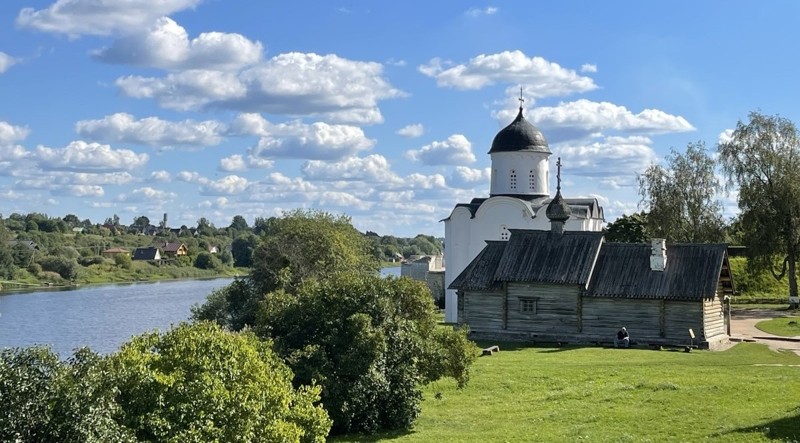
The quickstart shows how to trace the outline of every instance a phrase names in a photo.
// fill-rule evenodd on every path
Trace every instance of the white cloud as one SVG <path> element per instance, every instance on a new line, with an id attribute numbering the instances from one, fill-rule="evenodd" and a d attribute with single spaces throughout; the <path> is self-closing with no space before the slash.
<path id="1" fill-rule="evenodd" d="M 378 154 L 374 154 L 363 158 L 354 157 L 350 157 L 338 162 L 333 162 L 314 160 L 306 162 L 302 168 L 302 172 L 308 180 L 328 181 L 345 180 L 345 181 L 360 180 L 364 180 L 369 182 L 398 183 L 403 182 L 398 176 L 391 171 L 390 166 L 386 158 Z"/>
<path id="2" fill-rule="evenodd" d="M 320 56 L 312 53 L 287 53 L 278 55 L 266 61 L 236 73 L 196 69 L 170 74 L 162 78 L 131 76 L 119 78 L 116 83 L 122 93 L 130 97 L 155 99 L 163 107 L 180 110 L 211 108 L 222 108 L 248 112 L 264 112 L 289 115 L 315 115 L 338 122 L 354 122 L 363 124 L 380 123 L 383 119 L 377 105 L 380 100 L 403 96 L 404 93 L 394 88 L 383 77 L 382 64 L 349 60 L 333 55 Z"/>
<path id="3" fill-rule="evenodd" d="M 578 171 L 576 175 L 613 178 L 615 184 L 624 183 L 631 183 L 630 179 L 637 173 L 643 171 L 651 164 L 657 161 L 657 156 L 651 146 L 652 142 L 649 138 L 641 136 L 620 137 L 612 136 L 602 141 L 588 144 L 567 144 L 559 145 L 557 155 L 561 157 L 565 169 Z"/>
<path id="4" fill-rule="evenodd" d="M 0 52 L 0 74 L 1 74 L 8 70 L 8 69 L 19 61 L 17 59 L 3 52 Z"/>
<path id="5" fill-rule="evenodd" d="M 50 148 L 39 145 L 33 153 L 41 169 L 50 170 L 93 171 L 98 172 L 132 170 L 140 167 L 146 164 L 149 158 L 147 154 L 138 154 L 133 151 L 125 149 L 114 149 L 109 146 L 96 143 L 87 143 L 83 141 L 74 141 L 63 148 Z"/>
<path id="6" fill-rule="evenodd" d="M 151 187 L 144 187 L 135 189 L 128 194 L 120 194 L 117 200 L 124 202 L 151 202 L 160 203 L 172 201 L 178 197 L 175 193 L 155 189 Z"/>
<path id="7" fill-rule="evenodd" d="M 513 84 L 515 91 L 520 84 L 527 96 L 538 97 L 561 96 L 594 90 L 598 87 L 591 78 L 579 75 L 573 70 L 564 68 L 541 57 L 528 57 L 522 51 L 516 50 L 487 55 L 483 54 L 471 59 L 468 63 L 447 67 L 449 64 L 435 57 L 427 64 L 419 67 L 420 72 L 436 79 L 439 86 L 467 90 L 479 89 L 498 83 Z"/>
<path id="8" fill-rule="evenodd" d="M 586 63 L 581 66 L 581 72 L 586 73 L 596 73 L 597 71 L 597 65 L 593 64 Z"/>
<path id="9" fill-rule="evenodd" d="M 222 140 L 220 134 L 226 130 L 224 125 L 216 121 L 210 120 L 197 122 L 193 120 L 186 120 L 179 122 L 173 122 L 162 120 L 156 117 L 149 117 L 137 120 L 131 114 L 123 113 L 117 113 L 98 120 L 84 120 L 76 123 L 76 132 L 83 137 L 93 140 L 108 142 L 121 142 L 159 147 L 180 145 L 193 146 L 210 146 L 219 144 Z"/>
<path id="10" fill-rule="evenodd" d="M 494 15 L 498 11 L 498 7 L 489 6 L 482 8 L 477 7 L 473 7 L 467 10 L 465 14 L 470 17 L 477 17 L 485 15 Z"/>
<path id="11" fill-rule="evenodd" d="M 422 124 L 418 123 L 419 124 L 410 124 L 396 131 L 397 134 L 406 137 L 412 138 L 416 138 L 422 136 L 424 132 L 424 128 Z"/>
<path id="12" fill-rule="evenodd" d="M 694 131 L 695 129 L 685 118 L 667 113 L 657 109 L 647 109 L 635 114 L 625 107 L 606 102 L 596 102 L 584 99 L 580 99 L 572 102 L 563 102 L 554 107 L 537 107 L 527 111 L 527 118 L 542 129 L 550 142 L 580 139 L 594 133 L 610 130 L 635 133 L 652 134 L 672 133 Z M 508 112 L 502 111 L 497 113 L 497 117 L 503 121 L 513 118 Z"/>
<path id="13" fill-rule="evenodd" d="M 93 185 L 70 185 L 51 190 L 51 194 L 78 197 L 101 197 L 105 194 L 104 190 L 101 186 Z"/>
<path id="14" fill-rule="evenodd" d="M 108 35 L 120 32 L 127 32 L 142 29 L 150 25 L 158 18 L 182 10 L 195 7 L 202 0 L 160 0 L 156 2 L 148 0 L 101 1 L 95 0 L 58 0 L 46 9 L 23 8 L 16 19 L 17 26 L 33 28 L 39 31 L 64 34 L 74 37 L 82 35 Z"/>
<path id="15" fill-rule="evenodd" d="M 246 170 L 247 166 L 242 155 L 238 154 L 220 159 L 219 169 L 223 171 L 229 172 L 236 171 L 241 171 Z"/>
<path id="16" fill-rule="evenodd" d="M 124 185 L 132 182 L 136 179 L 129 172 L 93 173 L 59 171 L 57 172 L 51 172 L 50 175 L 57 184 L 86 186 L 105 185 Z"/>
<path id="17" fill-rule="evenodd" d="M 457 166 L 454 171 L 449 181 L 450 185 L 459 188 L 466 189 L 470 189 L 480 185 L 484 185 L 489 183 L 491 176 L 491 168 L 475 169 L 463 166 Z"/>
<path id="18" fill-rule="evenodd" d="M 177 180 L 190 183 L 195 182 L 201 183 L 205 183 L 208 181 L 202 175 L 196 172 L 188 171 L 180 171 L 176 176 Z"/>
<path id="19" fill-rule="evenodd" d="M 366 138 L 362 129 L 358 127 L 346 125 L 331 125 L 321 122 L 317 122 L 309 125 L 297 121 L 284 124 L 270 125 L 269 135 L 262 137 L 256 146 L 251 149 L 250 155 L 259 159 L 276 157 L 329 160 L 343 158 L 371 148 L 376 144 L 374 140 Z"/>
<path id="20" fill-rule="evenodd" d="M 30 156 L 30 152 L 29 152 L 21 146 L 17 145 L 0 145 L 0 161 L 9 161 L 18 160 L 26 158 Z"/>
<path id="21" fill-rule="evenodd" d="M 164 170 L 156 170 L 158 171 L 153 171 L 150 176 L 151 181 L 166 183 L 164 182 L 170 182 L 171 180 L 171 175 L 168 171 Z"/>
<path id="22" fill-rule="evenodd" d="M 252 135 L 263 136 L 267 135 L 272 124 L 257 113 L 239 113 L 230 124 L 228 130 L 230 135 Z"/>
<path id="23" fill-rule="evenodd" d="M 13 142 L 24 140 L 28 136 L 30 132 L 28 128 L 17 126 L 15 126 L 3 121 L 0 121 L 0 145 L 12 144 Z"/>
<path id="24" fill-rule="evenodd" d="M 217 181 L 209 181 L 201 186 L 200 193 L 206 195 L 224 195 L 239 194 L 247 190 L 249 184 L 248 179 L 234 175 L 229 175 Z"/>
<path id="25" fill-rule="evenodd" d="M 733 134 L 734 130 L 732 129 L 726 129 L 719 134 L 718 137 L 717 143 L 720 144 L 730 142 L 732 139 Z"/>
<path id="26" fill-rule="evenodd" d="M 458 134 L 454 134 L 444 141 L 436 141 L 417 150 L 410 150 L 406 152 L 406 157 L 412 160 L 421 162 L 428 165 L 438 165 L 467 164 L 475 162 L 476 158 L 471 149 L 471 144 L 464 135 Z"/>
<path id="27" fill-rule="evenodd" d="M 98 60 L 109 63 L 126 64 L 172 70 L 197 69 L 208 69 L 231 70 L 254 64 L 260 61 L 263 48 L 260 42 L 253 42 L 239 34 L 215 32 L 202 33 L 197 38 L 190 40 L 185 29 L 169 17 L 160 17 L 145 33 L 136 33 L 119 39 L 110 47 L 97 51 L 92 55 Z"/>

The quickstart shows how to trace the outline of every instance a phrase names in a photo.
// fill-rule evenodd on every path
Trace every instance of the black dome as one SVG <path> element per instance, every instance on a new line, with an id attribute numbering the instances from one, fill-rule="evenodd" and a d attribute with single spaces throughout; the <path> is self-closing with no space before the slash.
<path id="1" fill-rule="evenodd" d="M 522 109 L 521 107 L 518 114 L 513 122 L 499 132 L 498 132 L 493 141 L 489 154 L 500 152 L 506 152 L 529 151 L 546 153 L 550 154 L 548 144 L 542 132 L 524 118 Z"/>

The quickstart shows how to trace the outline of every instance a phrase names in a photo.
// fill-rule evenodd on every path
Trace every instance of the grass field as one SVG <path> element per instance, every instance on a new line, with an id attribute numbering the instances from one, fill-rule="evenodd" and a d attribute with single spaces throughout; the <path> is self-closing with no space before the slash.
<path id="1" fill-rule="evenodd" d="M 501 351 L 493 356 L 479 358 L 473 367 L 473 375 L 468 388 L 458 391 L 450 381 L 437 382 L 426 389 L 420 417 L 413 431 L 377 436 L 345 436 L 334 441 L 457 442 L 741 442 L 800 441 L 800 357 L 792 353 L 777 353 L 760 344 L 740 344 L 724 352 L 696 351 L 690 353 L 639 349 L 577 348 L 524 348 L 500 344 Z"/>
<path id="2" fill-rule="evenodd" d="M 775 335 L 789 337 L 800 336 L 800 317 L 779 317 L 757 323 L 756 327 L 760 330 Z"/>

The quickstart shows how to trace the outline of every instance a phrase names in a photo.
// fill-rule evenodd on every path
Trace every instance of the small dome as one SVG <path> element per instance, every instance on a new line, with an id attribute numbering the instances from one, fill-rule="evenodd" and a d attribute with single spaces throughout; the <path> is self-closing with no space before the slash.
<path id="1" fill-rule="evenodd" d="M 489 154 L 500 152 L 508 152 L 529 151 L 547 153 L 551 153 L 549 149 L 548 144 L 542 132 L 524 118 L 522 106 L 520 108 L 519 113 L 513 122 L 499 132 L 498 132 L 493 141 Z"/>
<path id="2" fill-rule="evenodd" d="M 561 195 L 560 190 L 558 190 L 555 197 L 549 204 L 546 210 L 546 216 L 552 221 L 557 221 L 566 222 L 570 218 L 571 210 L 568 204 L 564 200 Z"/>

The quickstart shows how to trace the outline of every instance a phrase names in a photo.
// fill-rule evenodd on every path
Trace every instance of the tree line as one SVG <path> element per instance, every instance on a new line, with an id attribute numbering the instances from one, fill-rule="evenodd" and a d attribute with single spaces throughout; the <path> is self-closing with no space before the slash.
<path id="1" fill-rule="evenodd" d="M 651 237 L 665 238 L 672 243 L 723 242 L 746 247 L 747 269 L 751 275 L 768 272 L 777 280 L 788 278 L 790 300 L 795 300 L 798 295 L 796 266 L 800 251 L 800 135 L 795 124 L 786 118 L 751 112 L 748 121 L 739 121 L 729 138 L 718 143 L 716 154 L 709 153 L 703 141 L 688 144 L 684 153 L 672 149 L 664 165 L 651 165 L 638 178 L 641 212 L 621 217 L 607 226 L 607 241 L 646 241 Z M 719 197 L 725 192 L 734 193 L 739 211 L 737 216 L 725 222 Z"/>
<path id="2" fill-rule="evenodd" d="M 193 309 L 191 321 L 162 334 L 150 332 L 134 338 L 108 357 L 82 349 L 63 362 L 46 347 L 0 350 L 0 441 L 160 442 L 165 441 L 272 441 L 321 442 L 330 434 L 374 432 L 410 429 L 419 414 L 423 386 L 447 376 L 460 388 L 468 384 L 470 367 L 478 352 L 465 331 L 442 324 L 426 284 L 404 278 L 381 277 L 372 239 L 353 228 L 349 218 L 320 212 L 297 210 L 271 220 L 258 237 L 251 255 L 251 274 L 209 295 L 207 301 Z"/>

